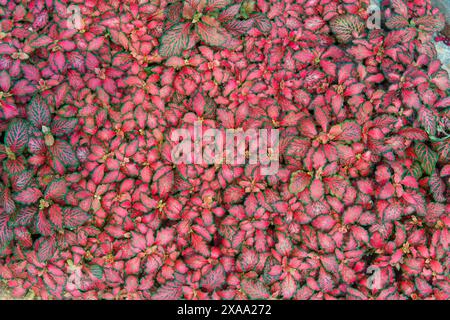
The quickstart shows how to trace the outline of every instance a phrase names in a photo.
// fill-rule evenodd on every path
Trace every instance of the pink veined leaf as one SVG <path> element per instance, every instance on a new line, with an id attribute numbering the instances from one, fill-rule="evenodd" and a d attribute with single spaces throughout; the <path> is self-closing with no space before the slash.
<path id="1" fill-rule="evenodd" d="M 430 32 L 438 32 L 445 28 L 445 19 L 442 18 L 437 15 L 436 16 L 432 15 L 425 15 L 415 18 L 414 17 L 414 22 L 418 25 L 423 29 Z"/>
<path id="2" fill-rule="evenodd" d="M 35 206 L 28 206 L 24 207 L 21 207 L 18 211 L 15 218 L 15 224 L 21 226 L 26 226 L 32 223 L 33 219 L 38 211 L 38 208 Z"/>
<path id="3" fill-rule="evenodd" d="M 60 136 L 67 135 L 73 132 L 74 129 L 78 122 L 79 121 L 75 118 L 57 118 L 52 121 L 51 130 L 52 134 L 56 136 Z"/>
<path id="4" fill-rule="evenodd" d="M 66 181 L 62 180 L 55 180 L 51 182 L 50 183 L 47 187 L 44 194 L 44 198 L 47 200 L 52 199 L 56 200 L 57 199 L 61 199 L 66 195 L 68 186 Z"/>
<path id="5" fill-rule="evenodd" d="M 44 126 L 49 126 L 51 121 L 50 109 L 48 107 L 42 99 L 36 95 L 30 102 L 27 107 L 27 111 L 28 119 L 36 128 L 40 129 Z"/>
<path id="6" fill-rule="evenodd" d="M 234 20 L 229 22 L 224 26 L 227 31 L 238 34 L 239 35 L 243 34 L 247 32 L 251 29 L 254 24 L 254 20 L 246 20 L 242 21 L 238 20 Z"/>
<path id="7" fill-rule="evenodd" d="M 395 190 L 394 186 L 390 183 L 388 183 L 386 184 L 380 188 L 378 195 L 379 198 L 382 199 L 388 199 L 394 196 Z"/>
<path id="8" fill-rule="evenodd" d="M 0 120 L 8 120 L 17 117 L 19 114 L 19 112 L 16 106 L 0 101 Z"/>
<path id="9" fill-rule="evenodd" d="M 281 284 L 281 288 L 282 294 L 284 299 L 291 299 L 297 290 L 297 284 L 295 280 L 291 274 L 289 273 L 288 273 Z"/>
<path id="10" fill-rule="evenodd" d="M 248 295 L 250 299 L 268 299 L 270 296 L 270 294 L 266 287 L 264 286 L 262 282 L 258 281 L 248 280 L 250 279 L 243 279 L 241 283 L 241 287 L 244 292 Z"/>
<path id="11" fill-rule="evenodd" d="M 18 193 L 14 196 L 15 201 L 19 202 L 23 204 L 33 204 L 37 202 L 42 196 L 42 193 L 40 189 L 34 187 L 30 187 Z"/>
<path id="12" fill-rule="evenodd" d="M 89 43 L 87 50 L 90 51 L 95 51 L 101 48 L 104 44 L 104 38 L 102 37 L 98 37 L 96 38 L 91 40 Z"/>
<path id="13" fill-rule="evenodd" d="M 392 6 L 395 12 L 400 15 L 406 18 L 408 17 L 408 8 L 404 0 L 392 0 L 391 3 Z"/>
<path id="14" fill-rule="evenodd" d="M 387 28 L 392 29 L 401 29 L 409 27 L 409 22 L 406 18 L 401 16 L 396 15 L 391 17 L 386 21 L 386 23 L 385 24 Z"/>
<path id="15" fill-rule="evenodd" d="M 39 48 L 47 46 L 53 42 L 53 39 L 50 37 L 46 35 L 43 35 L 39 37 L 30 42 L 30 46 L 34 47 L 35 48 Z"/>
<path id="16" fill-rule="evenodd" d="M 318 230 L 327 231 L 331 230 L 336 223 L 336 222 L 331 216 L 327 215 L 321 215 L 314 219 L 313 223 L 312 221 L 312 226 Z"/>
<path id="17" fill-rule="evenodd" d="M 11 183 L 14 191 L 15 190 L 20 191 L 28 187 L 34 176 L 33 172 L 28 170 L 26 170 L 16 175 L 11 177 Z"/>
<path id="18" fill-rule="evenodd" d="M 49 220 L 47 219 L 43 210 L 39 210 L 38 215 L 36 221 L 36 228 L 39 233 L 45 236 L 49 236 L 52 234 L 53 228 Z"/>
<path id="19" fill-rule="evenodd" d="M 1 73 L 0 71 L 0 88 L 3 92 L 7 92 L 10 90 L 11 84 L 11 80 L 10 76 L 6 71 L 2 71 Z"/>
<path id="20" fill-rule="evenodd" d="M 403 195 L 403 199 L 408 203 L 413 206 L 413 207 L 419 215 L 425 215 L 426 211 L 425 202 L 425 200 L 422 194 L 413 192 L 405 192 Z"/>
<path id="21" fill-rule="evenodd" d="M 368 195 L 372 195 L 374 191 L 374 185 L 373 181 L 372 181 L 368 179 L 364 180 L 359 180 L 357 183 L 358 189 L 363 193 Z"/>
<path id="22" fill-rule="evenodd" d="M 359 124 L 357 122 L 353 121 L 347 121 L 343 123 L 342 122 L 341 127 L 342 131 L 337 138 L 342 141 L 359 141 L 361 138 L 361 128 Z"/>
<path id="23" fill-rule="evenodd" d="M 336 76 L 336 73 L 337 67 L 335 63 L 331 61 L 325 60 L 321 60 L 320 63 L 320 65 L 323 71 L 328 75 L 334 77 Z"/>
<path id="24" fill-rule="evenodd" d="M 25 159 L 21 156 L 16 156 L 16 158 L 14 159 L 7 159 L 5 162 L 5 168 L 8 174 L 11 175 L 15 175 L 20 173 L 25 170 L 26 170 L 26 164 Z"/>
<path id="25" fill-rule="evenodd" d="M 270 20 L 263 14 L 255 14 L 250 17 L 253 19 L 255 27 L 264 34 L 266 34 L 270 32 L 272 28 L 272 24 Z"/>
<path id="26" fill-rule="evenodd" d="M 204 276 L 201 281 L 201 286 L 205 289 L 209 291 L 212 291 L 222 286 L 225 280 L 225 271 L 222 265 L 218 264 L 214 269 L 212 269 L 205 275 Z"/>
<path id="27" fill-rule="evenodd" d="M 10 124 L 6 133 L 6 139 L 5 137 L 6 146 L 9 147 L 12 152 L 17 153 L 21 152 L 28 143 L 29 135 L 29 127 L 26 121 L 22 120 L 16 120 Z"/>
<path id="28" fill-rule="evenodd" d="M 299 129 L 302 135 L 312 139 L 316 137 L 318 133 L 314 122 L 312 119 L 308 118 L 304 118 L 300 120 L 299 125 Z"/>
<path id="29" fill-rule="evenodd" d="M 167 166 L 164 166 L 155 171 L 152 181 L 153 181 L 151 187 L 153 193 L 158 194 L 162 197 L 163 197 L 167 196 L 170 191 L 173 187 L 174 183 L 174 174 L 171 168 Z"/>
<path id="30" fill-rule="evenodd" d="M 429 179 L 429 185 L 431 193 L 436 202 L 445 202 L 446 200 L 445 193 L 446 187 L 444 181 L 440 178 L 436 172 L 434 172 Z"/>
<path id="31" fill-rule="evenodd" d="M 38 82 L 40 80 L 41 76 L 39 69 L 31 65 L 23 65 L 22 68 L 23 73 L 24 71 L 24 75 L 27 80 L 32 81 Z"/>
<path id="32" fill-rule="evenodd" d="M 63 211 L 64 226 L 67 228 L 72 229 L 82 225 L 83 224 L 90 219 L 88 214 L 82 210 L 78 208 L 64 208 Z"/>
<path id="33" fill-rule="evenodd" d="M 367 49 L 364 45 L 357 45 L 352 47 L 348 50 L 348 54 L 349 53 L 355 57 L 355 59 L 359 60 L 363 60 L 374 55 L 374 54 L 371 50 Z"/>
<path id="34" fill-rule="evenodd" d="M 208 0 L 205 9 L 207 11 L 213 11 L 215 10 L 224 8 L 233 2 L 230 0 Z"/>
<path id="35" fill-rule="evenodd" d="M 330 193 L 340 199 L 342 199 L 345 193 L 348 183 L 345 179 L 339 176 L 334 176 L 336 177 L 327 177 L 323 179 L 323 180 L 327 187 L 330 191 Z"/>
<path id="36" fill-rule="evenodd" d="M 307 187 L 308 187 L 311 181 L 312 177 L 308 174 L 302 171 L 297 171 L 292 174 L 290 181 L 289 187 L 289 191 L 294 194 L 296 194 L 302 192 Z"/>
<path id="37" fill-rule="evenodd" d="M 315 57 L 314 53 L 311 50 L 305 49 L 298 51 L 294 54 L 294 58 L 302 63 L 311 63 L 314 61 Z"/>
<path id="38" fill-rule="evenodd" d="M 419 115 L 419 120 L 422 126 L 429 135 L 434 136 L 436 135 L 437 125 L 437 120 L 435 116 L 432 111 L 424 106 L 420 107 L 418 115 Z"/>
<path id="39" fill-rule="evenodd" d="M 258 262 L 258 254 L 253 250 L 248 249 L 244 249 L 237 262 L 238 266 L 237 266 L 241 273 L 242 272 L 247 272 L 251 271 L 255 267 Z"/>
<path id="40" fill-rule="evenodd" d="M 0 206 L 8 215 L 16 210 L 16 205 L 13 199 L 12 200 L 11 192 L 9 188 L 4 188 L 2 191 L 0 188 Z"/>
<path id="41" fill-rule="evenodd" d="M 324 186 L 322 181 L 318 179 L 314 179 L 311 184 L 310 189 L 312 199 L 316 201 L 320 200 L 323 197 L 324 193 Z"/>
<path id="42" fill-rule="evenodd" d="M 9 220 L 9 214 L 5 212 L 1 212 L 3 213 L 0 213 L 0 251 L 2 251 L 9 243 L 13 238 L 13 233 L 12 229 L 8 226 Z"/>
<path id="43" fill-rule="evenodd" d="M 405 104 L 408 107 L 416 109 L 420 108 L 420 101 L 419 97 L 415 91 L 413 90 L 408 90 L 404 89 L 403 91 L 402 89 L 402 100 Z"/>
<path id="44" fill-rule="evenodd" d="M 169 56 L 179 55 L 187 48 L 190 40 L 191 28 L 191 23 L 186 23 L 184 24 L 179 24 L 174 26 L 166 32 L 161 39 L 161 45 L 159 51 L 162 56 L 171 57 Z"/>
<path id="45" fill-rule="evenodd" d="M 221 22 L 228 22 L 234 19 L 239 13 L 241 6 L 240 4 L 235 4 L 233 5 L 232 5 L 223 10 L 219 15 L 218 20 Z"/>
<path id="46" fill-rule="evenodd" d="M 435 171 L 437 160 L 438 162 L 438 154 L 429 148 L 426 144 L 419 142 L 415 144 L 415 146 L 414 150 L 419 160 L 424 171 L 429 175 L 430 175 Z"/>
<path id="47" fill-rule="evenodd" d="M 45 262 L 49 260 L 55 255 L 56 251 L 56 242 L 53 236 L 49 238 L 45 238 L 40 242 L 39 247 L 37 253 L 37 257 L 40 262 Z"/>
<path id="48" fill-rule="evenodd" d="M 67 142 L 57 139 L 56 138 L 54 143 L 50 148 L 50 152 L 53 158 L 53 161 L 57 161 L 61 163 L 64 167 L 76 167 L 78 164 L 78 160 L 75 153 L 72 149 L 72 148 Z"/>
<path id="49" fill-rule="evenodd" d="M 425 280 L 419 277 L 416 277 L 415 280 L 415 286 L 420 294 L 424 296 L 427 296 L 432 294 L 433 292 L 433 287 Z"/>
<path id="50" fill-rule="evenodd" d="M 361 206 L 351 206 L 353 207 L 349 207 L 344 213 L 343 218 L 343 223 L 346 224 L 352 224 L 358 221 L 362 214 L 363 210 Z"/>
<path id="51" fill-rule="evenodd" d="M 51 223 L 59 230 L 61 230 L 63 226 L 63 219 L 62 210 L 60 206 L 56 204 L 53 204 L 48 210 L 48 217 Z"/>
<path id="52" fill-rule="evenodd" d="M 428 134 L 424 130 L 417 128 L 404 128 L 398 132 L 400 135 L 408 139 L 412 140 L 423 141 L 428 139 Z"/>
<path id="53" fill-rule="evenodd" d="M 182 293 L 181 284 L 171 283 L 166 283 L 158 289 L 154 295 L 152 297 L 153 299 L 158 300 L 175 300 L 179 299 L 182 295 Z"/>
<path id="54" fill-rule="evenodd" d="M 318 16 L 314 16 L 305 20 L 304 23 L 305 28 L 310 30 L 315 31 L 319 29 L 325 25 L 326 23 L 323 19 Z"/>
<path id="55" fill-rule="evenodd" d="M 196 32 L 202 41 L 212 46 L 220 46 L 224 45 L 227 40 L 227 34 L 224 29 L 217 25 L 217 21 L 212 18 L 207 17 L 203 17 L 202 22 L 196 23 Z"/>
<path id="56" fill-rule="evenodd" d="M 175 24 L 179 22 L 181 17 L 181 12 L 183 7 L 183 3 L 181 2 L 176 2 L 169 5 L 167 11 L 166 16 L 169 21 Z"/>

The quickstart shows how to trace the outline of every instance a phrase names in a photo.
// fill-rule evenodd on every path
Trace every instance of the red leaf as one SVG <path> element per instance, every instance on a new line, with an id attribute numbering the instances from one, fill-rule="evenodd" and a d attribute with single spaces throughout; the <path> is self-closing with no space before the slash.
<path id="1" fill-rule="evenodd" d="M 311 176 L 308 174 L 302 171 L 297 171 L 292 174 L 289 187 L 289 191 L 294 194 L 300 193 L 301 192 L 307 187 L 308 187 L 311 181 Z"/>
<path id="2" fill-rule="evenodd" d="M 14 197 L 15 200 L 23 204 L 33 204 L 37 202 L 42 196 L 42 194 L 41 190 L 35 187 L 30 187 L 16 194 Z"/>
<path id="3" fill-rule="evenodd" d="M 191 26 L 190 22 L 185 24 L 179 24 L 174 26 L 164 34 L 161 38 L 161 45 L 159 49 L 160 55 L 168 57 L 176 55 L 180 55 L 187 47 L 189 43 L 189 38 Z"/>
<path id="4" fill-rule="evenodd" d="M 75 228 L 83 224 L 90 219 L 89 215 L 85 212 L 78 208 L 64 208 L 63 211 L 64 222 L 64 226 L 70 229 Z"/>
<path id="5" fill-rule="evenodd" d="M 262 282 L 258 281 L 254 281 L 246 279 L 243 279 L 241 283 L 241 289 L 248 295 L 250 299 L 268 299 L 270 296 L 270 294 L 266 287 L 264 286 Z"/>
<path id="6" fill-rule="evenodd" d="M 341 127 L 342 132 L 337 138 L 337 140 L 346 141 L 359 141 L 361 138 L 361 128 L 359 124 L 357 122 L 353 121 L 347 121 L 343 123 L 342 122 Z"/>
<path id="7" fill-rule="evenodd" d="M 394 221 L 398 220 L 401 216 L 402 212 L 402 206 L 396 203 L 394 203 L 387 206 L 383 214 L 385 222 L 386 221 Z"/>
<path id="8" fill-rule="evenodd" d="M 445 194 L 446 188 L 444 181 L 438 176 L 436 172 L 434 172 L 429 179 L 429 184 L 431 193 L 436 202 L 445 202 L 446 200 Z"/>
<path id="9" fill-rule="evenodd" d="M 52 121 L 51 132 L 52 134 L 56 136 L 60 136 L 67 135 L 73 132 L 74 129 L 78 122 L 79 121 L 75 118 L 57 118 Z"/>
<path id="10" fill-rule="evenodd" d="M 404 0 L 391 0 L 391 3 L 393 8 L 396 13 L 406 18 L 408 17 L 408 8 Z"/>
<path id="11" fill-rule="evenodd" d="M 12 152 L 16 153 L 21 152 L 28 142 L 29 136 L 29 128 L 27 123 L 23 120 L 16 120 L 10 124 L 6 133 L 5 142 L 6 146 L 9 147 Z"/>
<path id="12" fill-rule="evenodd" d="M 0 253 L 6 247 L 13 238 L 13 232 L 10 228 L 8 224 L 9 220 L 9 213 L 8 215 L 5 211 L 4 213 L 0 213 Z"/>
<path id="13" fill-rule="evenodd" d="M 352 224 L 358 221 L 363 211 L 362 207 L 360 206 L 351 206 L 353 207 L 349 207 L 344 213 L 343 218 L 343 223 L 346 224 Z"/>
<path id="14" fill-rule="evenodd" d="M 324 186 L 322 181 L 318 179 L 314 179 L 312 183 L 311 182 L 310 190 L 312 199 L 316 201 L 321 199 L 323 197 L 324 191 Z"/>
<path id="15" fill-rule="evenodd" d="M 31 46 L 35 48 L 39 48 L 47 46 L 53 42 L 53 39 L 50 37 L 46 35 L 43 35 L 35 39 L 29 43 L 30 45 Z"/>
<path id="16" fill-rule="evenodd" d="M 429 175 L 430 175 L 435 171 L 437 160 L 438 162 L 438 157 L 437 153 L 433 151 L 433 150 L 423 143 L 419 142 L 415 144 L 415 146 L 414 150 L 419 160 L 424 171 Z"/>
<path id="17" fill-rule="evenodd" d="M 75 168 L 78 164 L 78 160 L 74 152 L 71 147 L 67 142 L 57 139 L 56 138 L 54 144 L 50 147 L 50 151 L 55 166 L 60 163 L 65 167 Z"/>
<path id="18" fill-rule="evenodd" d="M 35 96 L 30 102 L 27 107 L 28 120 L 32 122 L 34 126 L 40 130 L 44 126 L 49 127 L 51 120 L 50 110 L 43 100 L 39 96 Z"/>
<path id="19" fill-rule="evenodd" d="M 291 274 L 290 273 L 286 275 L 286 276 L 281 284 L 281 292 L 283 296 L 284 299 L 291 299 L 297 290 L 297 284 L 295 280 Z"/>
<path id="20" fill-rule="evenodd" d="M 214 25 L 216 21 L 211 18 L 206 19 L 206 17 L 202 18 L 203 22 L 196 23 L 196 31 L 199 37 L 206 43 L 212 46 L 221 46 L 225 43 L 227 39 L 227 35 L 225 30 L 219 27 Z M 213 23 L 212 25 L 209 23 Z"/>
<path id="21" fill-rule="evenodd" d="M 215 268 L 210 270 L 202 279 L 201 282 L 201 286 L 205 289 L 209 291 L 212 291 L 220 287 L 224 283 L 225 279 L 225 271 L 222 265 L 218 264 Z"/>
<path id="22" fill-rule="evenodd" d="M 66 181 L 62 180 L 53 180 L 47 187 L 45 191 L 44 196 L 46 200 L 53 199 L 53 200 L 62 199 L 67 192 L 67 188 L 68 186 Z"/>
<path id="23" fill-rule="evenodd" d="M 37 257 L 40 262 L 45 262 L 49 260 L 55 255 L 56 251 L 56 244 L 55 240 L 52 236 L 51 238 L 45 238 L 40 242 L 37 253 Z"/>

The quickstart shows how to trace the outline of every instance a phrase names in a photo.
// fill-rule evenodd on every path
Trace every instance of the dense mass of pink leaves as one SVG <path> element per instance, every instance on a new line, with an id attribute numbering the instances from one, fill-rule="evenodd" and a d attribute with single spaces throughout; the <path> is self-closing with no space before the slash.
<path id="1" fill-rule="evenodd" d="M 0 0 L 0 177 L 0 290 L 8 290 L 12 296 L 54 299 L 450 299 L 449 266 L 450 115 L 449 78 L 438 59 L 432 40 L 444 26 L 443 16 L 426 0 L 382 1 L 381 28 L 367 28 L 369 0 L 184 0 L 28 0 Z M 169 137 L 175 128 L 192 130 L 198 120 L 203 128 L 280 130 L 280 167 L 277 175 L 262 175 L 258 164 L 174 164 L 171 155 L 174 144 Z M 79 10 L 81 20 L 73 19 L 73 6 Z"/>

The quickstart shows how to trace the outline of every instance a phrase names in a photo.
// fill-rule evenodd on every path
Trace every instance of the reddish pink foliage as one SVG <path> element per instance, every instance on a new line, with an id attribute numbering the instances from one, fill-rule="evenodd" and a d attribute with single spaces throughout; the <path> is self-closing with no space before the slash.
<path id="1" fill-rule="evenodd" d="M 3 141 L 0 147 L 0 277 L 15 297 L 35 296 L 48 299 L 449 299 L 450 151 L 449 77 L 438 58 L 431 38 L 444 27 L 442 15 L 428 1 L 383 1 L 381 29 L 367 28 L 369 1 L 208 0 L 170 1 L 37 0 L 19 1 L 0 0 L 0 131 Z M 192 132 L 199 120 L 203 129 L 278 129 L 280 133 L 280 165 L 277 175 L 262 176 L 259 165 L 174 164 L 171 153 L 176 144 L 169 137 L 176 128 Z"/>

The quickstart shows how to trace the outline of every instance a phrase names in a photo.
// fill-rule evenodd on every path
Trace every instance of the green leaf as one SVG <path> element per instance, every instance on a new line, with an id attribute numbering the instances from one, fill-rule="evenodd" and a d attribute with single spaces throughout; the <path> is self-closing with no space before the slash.
<path id="1" fill-rule="evenodd" d="M 90 269 L 90 270 L 94 276 L 98 279 L 102 279 L 103 277 L 103 268 L 101 266 L 97 265 L 92 265 Z"/>
<path id="2" fill-rule="evenodd" d="M 434 172 L 438 158 L 438 154 L 435 152 L 433 150 L 423 143 L 418 142 L 415 146 L 415 152 L 420 162 L 423 169 L 427 175 L 430 175 Z"/>

